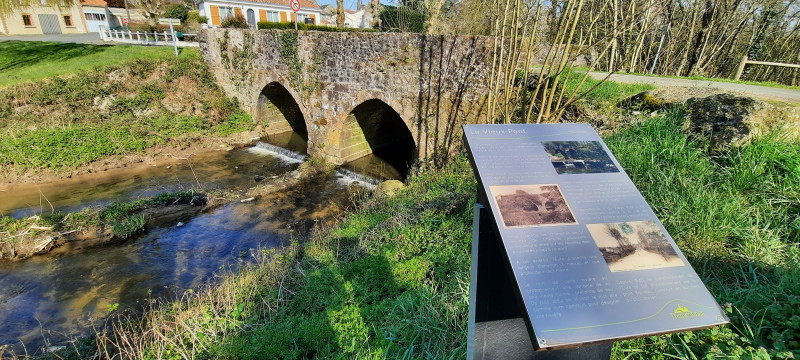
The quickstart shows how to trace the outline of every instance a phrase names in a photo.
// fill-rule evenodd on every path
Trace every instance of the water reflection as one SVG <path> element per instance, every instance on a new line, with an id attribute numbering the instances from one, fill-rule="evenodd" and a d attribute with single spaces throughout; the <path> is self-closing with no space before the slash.
<path id="1" fill-rule="evenodd" d="M 142 236 L 122 243 L 70 252 L 62 255 L 40 256 L 18 263 L 0 263 L 0 345 L 25 343 L 28 349 L 40 349 L 45 343 L 56 344 L 91 333 L 91 319 L 100 319 L 108 314 L 109 305 L 118 303 L 121 309 L 134 306 L 144 298 L 164 296 L 200 286 L 224 269 L 235 270 L 249 258 L 251 251 L 281 246 L 295 237 L 303 237 L 315 223 L 332 221 L 350 205 L 349 182 L 342 181 L 341 174 L 333 173 L 304 179 L 297 185 L 280 193 L 270 194 L 252 203 L 232 203 L 203 214 L 179 227 L 174 224 L 153 230 Z M 89 206 L 146 196 L 166 190 L 192 187 L 196 176 L 204 187 L 221 186 L 245 188 L 256 184 L 255 175 L 277 175 L 298 166 L 279 158 L 245 149 L 202 154 L 192 158 L 192 168 L 178 160 L 170 167 L 123 169 L 71 179 L 52 184 L 17 186 L 0 195 L 0 210 L 19 216 L 38 210 L 39 189 L 43 192 L 57 209 L 68 211 Z M 368 156 L 345 166 L 382 179 L 397 179 L 401 173 L 375 156 Z M 302 137 L 289 133 L 270 137 L 267 141 L 304 154 L 306 144 Z"/>
<path id="2" fill-rule="evenodd" d="M 270 177 L 293 169 L 298 165 L 285 162 L 268 154 L 255 156 L 244 148 L 238 148 L 230 151 L 221 150 L 202 153 L 187 158 L 159 163 L 156 167 L 146 165 L 129 168 L 114 169 L 100 173 L 82 175 L 52 183 L 42 184 L 32 184 L 0 185 L 0 206 L 0 214 L 17 218 L 51 212 L 50 203 L 58 211 L 70 212 L 93 206 L 103 206 L 115 201 L 126 201 L 152 196 L 165 191 L 176 191 L 198 188 L 198 183 L 205 189 L 228 187 L 246 188 L 256 185 L 256 175 Z M 301 137 L 293 133 L 288 133 L 268 138 L 270 143 L 280 146 L 289 147 L 305 154 L 305 143 Z"/>
<path id="3" fill-rule="evenodd" d="M 222 269 L 234 270 L 250 257 L 251 250 L 281 246 L 299 234 L 305 234 L 315 223 L 331 221 L 349 204 L 348 194 L 329 174 L 310 179 L 287 192 L 269 195 L 253 203 L 232 203 L 197 217 L 182 226 L 157 229 L 140 238 L 119 244 L 75 252 L 56 257 L 36 257 L 24 262 L 0 264 L 0 344 L 24 342 L 31 349 L 43 344 L 42 330 L 52 344 L 89 333 L 91 326 L 89 319 L 107 315 L 109 304 L 119 303 L 121 308 L 134 305 L 141 299 L 166 295 L 177 290 L 196 288 Z"/>

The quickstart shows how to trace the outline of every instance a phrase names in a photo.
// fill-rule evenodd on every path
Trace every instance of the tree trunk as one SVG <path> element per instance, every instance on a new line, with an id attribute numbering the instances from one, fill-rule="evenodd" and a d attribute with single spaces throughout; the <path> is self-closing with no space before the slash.
<path id="1" fill-rule="evenodd" d="M 342 28 L 345 26 L 345 19 L 343 1 L 345 0 L 337 0 L 337 27 Z"/>
<path id="2" fill-rule="evenodd" d="M 372 28 L 378 28 L 380 21 L 379 14 L 380 16 L 380 0 L 373 0 L 372 3 L 372 22 L 371 24 Z"/>

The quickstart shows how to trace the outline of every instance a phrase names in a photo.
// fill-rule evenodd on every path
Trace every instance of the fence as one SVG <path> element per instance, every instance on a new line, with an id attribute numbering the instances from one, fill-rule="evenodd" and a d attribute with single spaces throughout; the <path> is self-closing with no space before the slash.
<path id="1" fill-rule="evenodd" d="M 796 64 L 791 64 L 771 62 L 757 61 L 748 60 L 748 56 L 746 54 L 742 59 L 737 70 L 737 72 L 734 79 L 738 81 L 743 73 L 744 69 L 747 64 L 752 64 L 774 66 L 780 66 L 785 67 L 800 68 L 800 65 Z"/>
<path id="2" fill-rule="evenodd" d="M 119 30 L 109 30 L 101 25 L 99 31 L 102 40 L 105 41 L 145 45 L 166 46 L 173 46 L 177 35 L 168 31 L 158 32 L 147 32 Z M 186 39 L 196 39 L 198 34 L 183 34 L 183 40 L 177 36 L 177 47 L 199 47 L 198 41 L 186 41 Z"/>

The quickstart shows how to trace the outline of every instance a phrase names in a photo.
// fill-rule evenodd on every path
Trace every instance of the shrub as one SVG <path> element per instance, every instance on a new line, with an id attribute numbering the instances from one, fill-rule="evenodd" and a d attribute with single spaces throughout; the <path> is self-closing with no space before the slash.
<path id="1" fill-rule="evenodd" d="M 244 29 L 249 28 L 246 20 L 240 13 L 232 17 L 228 17 L 223 20 L 220 26 L 223 28 L 240 28 Z"/>
<path id="2" fill-rule="evenodd" d="M 208 18 L 204 16 L 200 16 L 198 11 L 189 11 L 187 17 L 187 22 L 196 22 L 201 24 L 206 23 L 207 23 L 208 19 Z"/>
<path id="3" fill-rule="evenodd" d="M 322 31 L 329 32 L 377 32 L 377 29 L 346 28 L 333 27 L 329 26 L 298 23 L 298 30 Z M 271 22 L 263 21 L 257 23 L 259 29 L 268 29 L 291 30 L 295 29 L 295 24 L 291 22 Z"/>
<path id="4" fill-rule="evenodd" d="M 384 5 L 379 15 L 380 21 L 380 30 L 383 31 L 408 32 L 416 32 L 420 33 L 425 31 L 425 25 L 427 18 L 425 14 L 417 10 L 407 6 L 401 6 L 397 7 Z"/>
<path id="5" fill-rule="evenodd" d="M 163 13 L 162 17 L 167 18 L 172 18 L 181 20 L 181 22 L 185 22 L 188 19 L 189 15 L 188 11 L 184 5 L 180 4 L 175 4 L 168 7 L 166 11 Z"/>

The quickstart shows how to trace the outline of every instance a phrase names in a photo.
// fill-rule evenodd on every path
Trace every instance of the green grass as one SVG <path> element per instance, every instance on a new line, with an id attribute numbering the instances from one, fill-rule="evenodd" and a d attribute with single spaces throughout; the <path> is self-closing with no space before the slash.
<path id="1" fill-rule="evenodd" d="M 0 42 L 0 87 L 43 79 L 56 76 L 73 74 L 79 71 L 86 71 L 98 67 L 117 64 L 131 59 L 165 59 L 174 58 L 174 50 L 169 47 L 155 47 L 128 45 L 97 45 L 48 42 L 16 41 Z M 198 57 L 200 52 L 196 49 L 180 49 L 181 57 Z"/>
<path id="2" fill-rule="evenodd" d="M 578 90 L 578 95 L 582 94 L 597 86 L 597 87 L 586 95 L 583 100 L 603 107 L 614 106 L 618 102 L 640 92 L 655 89 L 655 86 L 648 84 L 629 84 L 619 83 L 612 81 L 603 81 L 588 77 Z M 585 72 L 579 71 L 573 71 L 566 81 L 566 94 L 569 94 L 577 88 L 584 76 Z"/>
<path id="3" fill-rule="evenodd" d="M 295 244 L 279 255 L 268 251 L 263 261 L 192 297 L 151 312 L 124 333 L 101 334 L 112 343 L 142 344 L 124 349 L 145 358 L 155 358 L 155 354 L 189 354 L 200 351 L 200 358 L 248 359 L 267 358 L 463 358 L 466 350 L 472 208 L 476 185 L 467 161 L 461 155 L 444 168 L 411 177 L 407 188 L 394 198 L 373 200 L 329 231 L 316 234 L 306 245 Z M 744 147 L 711 153 L 707 144 L 690 139 L 680 131 L 683 113 L 681 109 L 624 128 L 605 139 L 716 299 L 722 304 L 733 323 L 713 329 L 622 341 L 614 345 L 614 359 L 713 359 L 781 359 L 800 355 L 800 165 L 800 144 L 782 142 L 767 136 Z M 157 336 L 136 329 L 152 329 L 153 322 L 165 331 Z"/>
<path id="4" fill-rule="evenodd" d="M 679 110 L 670 114 L 624 130 L 606 140 L 608 144 L 720 304 L 732 304 L 729 314 L 733 322 L 730 326 L 686 334 L 627 341 L 616 344 L 616 351 L 619 357 L 630 355 L 645 358 L 662 358 L 659 354 L 666 353 L 688 358 L 693 354 L 704 356 L 729 355 L 733 358 L 756 358 L 767 353 L 776 358 L 785 358 L 789 349 L 800 355 L 799 331 L 800 307 L 795 306 L 800 298 L 800 253 L 798 246 L 800 239 L 800 144 L 780 142 L 768 136 L 744 147 L 709 153 L 708 144 L 692 141 L 680 132 L 683 117 Z"/>
<path id="5" fill-rule="evenodd" d="M 141 153 L 156 145 L 183 147 L 202 137 L 211 136 L 225 137 L 235 133 L 254 129 L 256 124 L 249 115 L 240 109 L 237 100 L 226 97 L 214 81 L 212 75 L 201 59 L 195 56 L 184 56 L 180 58 L 141 58 L 90 70 L 79 70 L 71 75 L 0 88 L 0 170 L 20 173 L 32 169 L 49 169 L 55 171 L 68 171 L 107 157 Z M 46 62 L 53 67 L 57 65 L 53 60 Z"/>

